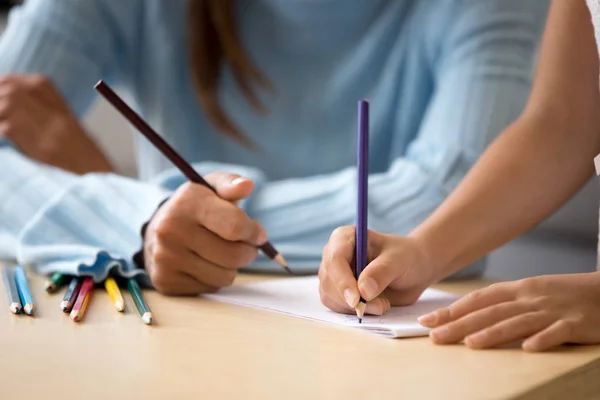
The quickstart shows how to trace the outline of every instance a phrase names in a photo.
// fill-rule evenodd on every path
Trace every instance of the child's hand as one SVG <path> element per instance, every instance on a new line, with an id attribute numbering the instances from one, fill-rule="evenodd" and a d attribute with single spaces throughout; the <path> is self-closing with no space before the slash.
<path id="1" fill-rule="evenodd" d="M 432 272 L 426 256 L 415 239 L 408 237 L 399 237 L 368 231 L 368 264 L 361 274 L 357 284 L 354 276 L 353 261 L 355 250 L 355 226 L 339 228 L 334 231 L 323 253 L 322 263 L 319 272 L 321 301 L 327 307 L 334 311 L 342 313 L 353 313 L 361 295 L 367 302 L 365 313 L 379 315 L 387 312 L 391 305 L 406 305 L 414 303 L 428 286 L 433 283 Z"/>
<path id="2" fill-rule="evenodd" d="M 493 347 L 525 339 L 521 347 L 527 351 L 541 351 L 566 343 L 591 344 L 600 343 L 600 272 L 593 273 L 543 276 L 511 282 L 495 284 L 467 295 L 450 306 L 420 318 L 419 322 L 423 325 L 432 328 L 431 337 L 434 342 L 440 344 L 456 343 L 464 340 L 468 347 L 476 349 Z"/>
<path id="3" fill-rule="evenodd" d="M 144 260 L 153 285 L 160 293 L 172 295 L 193 295 L 205 292 L 212 292 L 222 287 L 232 285 L 239 268 L 246 266 L 254 260 L 257 254 L 257 246 L 265 243 L 267 239 L 265 230 L 236 205 L 237 201 L 248 196 L 255 187 L 250 180 L 226 173 L 214 173 L 207 176 L 206 180 L 217 190 L 218 196 L 209 189 L 201 185 L 188 183 L 181 186 L 167 202 L 163 204 L 149 223 L 144 240 Z"/>

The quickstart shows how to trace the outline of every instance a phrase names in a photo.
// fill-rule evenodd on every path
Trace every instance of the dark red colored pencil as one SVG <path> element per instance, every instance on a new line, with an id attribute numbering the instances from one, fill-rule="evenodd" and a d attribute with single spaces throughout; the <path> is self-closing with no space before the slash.
<path id="1" fill-rule="evenodd" d="M 160 151 L 192 182 L 203 185 L 211 190 L 216 194 L 216 190 L 199 174 L 161 137 L 132 109 L 104 82 L 101 80 L 93 87 L 101 94 L 133 125 Z M 280 264 L 288 273 L 292 273 L 283 257 L 268 241 L 259 247 L 266 256 Z"/>
<path id="2" fill-rule="evenodd" d="M 94 282 L 92 278 L 85 278 L 83 282 L 75 303 L 69 316 L 74 320 L 72 321 L 78 322 L 83 319 L 86 310 L 92 295 L 94 288 Z"/>

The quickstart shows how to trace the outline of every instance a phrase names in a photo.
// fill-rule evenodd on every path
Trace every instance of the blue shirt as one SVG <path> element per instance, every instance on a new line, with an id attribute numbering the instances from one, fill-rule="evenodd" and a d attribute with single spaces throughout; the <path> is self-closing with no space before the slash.
<path id="1" fill-rule="evenodd" d="M 371 106 L 371 125 L 369 195 L 369 228 L 385 233 L 406 234 L 426 218 L 453 190 L 489 143 L 521 113 L 529 94 L 535 54 L 549 5 L 547 0 L 239 0 L 237 4 L 240 35 L 249 54 L 274 85 L 275 93 L 260 93 L 270 113 L 264 117 L 255 113 L 241 95 L 228 69 L 224 70 L 219 100 L 227 112 L 258 147 L 251 151 L 213 129 L 196 100 L 187 64 L 186 0 L 29 0 L 13 11 L 0 44 L 0 74 L 15 72 L 40 73 L 49 76 L 78 115 L 82 116 L 98 97 L 92 87 L 100 78 L 118 87 L 157 131 L 203 174 L 218 169 L 240 173 L 256 180 L 256 191 L 241 207 L 266 227 L 270 240 L 297 271 L 316 272 L 324 244 L 334 228 L 355 223 L 357 99 L 369 98 Z M 46 272 L 58 269 L 72 272 L 96 259 L 98 253 L 107 254 L 125 269 L 132 269 L 131 255 L 140 248 L 139 228 L 150 216 L 157 204 L 185 180 L 144 138 L 136 143 L 141 182 L 105 173 L 79 177 L 28 161 L 8 145 L 0 149 L 0 170 L 10 178 L 0 181 L 0 206 L 5 252 Z M 260 258 L 250 267 L 278 271 L 278 267 Z"/>

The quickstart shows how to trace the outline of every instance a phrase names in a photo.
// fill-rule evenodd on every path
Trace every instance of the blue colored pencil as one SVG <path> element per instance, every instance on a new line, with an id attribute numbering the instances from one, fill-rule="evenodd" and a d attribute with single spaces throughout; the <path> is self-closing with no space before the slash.
<path id="1" fill-rule="evenodd" d="M 10 311 L 14 314 L 20 313 L 22 309 L 22 305 L 20 299 L 19 294 L 17 290 L 13 272 L 11 268 L 5 265 L 2 272 L 4 285 L 9 303 L 9 307 Z"/>
<path id="2" fill-rule="evenodd" d="M 358 140 L 357 163 L 358 189 L 355 248 L 355 275 L 357 280 L 367 264 L 368 222 L 368 196 L 369 130 L 369 102 L 366 100 L 360 100 L 358 104 Z M 356 307 L 356 311 L 359 322 L 361 324 L 367 302 L 361 297 L 359 302 Z"/>
<path id="3" fill-rule="evenodd" d="M 24 268 L 20 266 L 15 266 L 15 279 L 20 298 L 23 305 L 23 309 L 27 314 L 32 315 L 35 313 L 35 306 L 31 294 L 27 280 Z"/>

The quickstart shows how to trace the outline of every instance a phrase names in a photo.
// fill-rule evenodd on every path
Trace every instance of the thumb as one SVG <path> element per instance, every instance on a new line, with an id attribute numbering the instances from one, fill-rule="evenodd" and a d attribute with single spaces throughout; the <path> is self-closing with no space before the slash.
<path id="1" fill-rule="evenodd" d="M 382 293 L 392 282 L 398 278 L 399 272 L 397 267 L 394 267 L 393 263 L 383 257 L 378 257 L 368 264 L 361 274 L 358 280 L 358 288 L 361 295 L 366 301 L 371 301 Z"/>
<path id="2" fill-rule="evenodd" d="M 238 175 L 225 172 L 213 172 L 205 177 L 206 181 L 215 189 L 219 197 L 230 202 L 236 202 L 249 196 L 254 188 L 254 184 L 251 180 Z"/>

